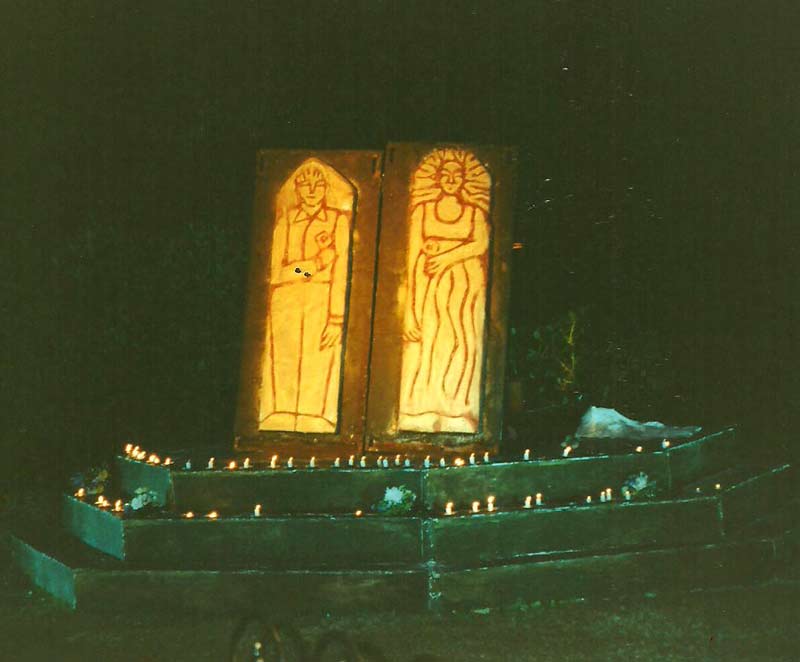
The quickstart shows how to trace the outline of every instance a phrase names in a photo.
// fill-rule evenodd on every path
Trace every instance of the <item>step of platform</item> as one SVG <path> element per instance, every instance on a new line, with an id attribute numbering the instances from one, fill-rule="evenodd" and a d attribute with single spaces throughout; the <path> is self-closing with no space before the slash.
<path id="1" fill-rule="evenodd" d="M 468 503 L 492 495 L 502 502 L 521 502 L 527 496 L 541 492 L 549 502 L 565 501 L 578 495 L 594 494 L 608 487 L 617 490 L 629 476 L 643 472 L 666 491 L 735 465 L 743 454 L 744 442 L 733 427 L 684 443 L 678 443 L 660 451 L 545 460 L 483 463 L 479 457 L 476 465 L 418 468 L 337 468 L 323 467 L 307 468 L 183 470 L 174 466 L 153 465 L 123 457 L 117 458 L 116 469 L 122 494 L 131 495 L 138 487 L 147 487 L 157 492 L 162 502 L 175 504 L 176 509 L 201 511 L 218 510 L 246 512 L 259 502 L 276 513 L 351 513 L 358 509 L 367 511 L 383 497 L 386 488 L 404 486 L 415 494 L 418 507 L 431 512 L 441 511 L 447 502 Z M 225 459 L 220 459 L 216 466 L 226 467 Z"/>

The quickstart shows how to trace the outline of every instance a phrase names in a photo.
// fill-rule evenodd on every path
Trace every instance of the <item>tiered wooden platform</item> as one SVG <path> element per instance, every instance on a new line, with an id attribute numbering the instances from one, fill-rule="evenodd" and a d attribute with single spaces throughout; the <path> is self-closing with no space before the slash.
<path id="1" fill-rule="evenodd" d="M 62 526 L 17 532 L 10 541 L 15 560 L 32 581 L 73 608 L 117 609 L 157 605 L 178 610 L 268 609 L 271 613 L 446 609 L 577 598 L 597 598 L 750 583 L 771 578 L 796 551 L 796 534 L 787 534 L 786 518 L 773 516 L 794 509 L 791 465 L 759 466 L 744 460 L 744 442 L 732 428 L 664 449 L 658 446 L 612 455 L 509 462 L 495 462 L 445 466 L 377 468 L 373 457 L 364 468 L 330 468 L 330 460 L 320 461 L 314 469 L 298 458 L 295 468 L 269 468 L 263 461 L 248 469 L 184 470 L 182 460 L 167 467 L 119 456 L 114 470 L 119 497 L 128 499 L 139 486 L 156 490 L 167 510 L 149 518 L 127 517 L 70 495 L 64 497 Z M 416 509 L 405 516 L 378 515 L 370 510 L 388 487 L 405 486 L 416 495 Z M 641 471 L 656 483 L 658 496 L 625 502 L 619 489 L 626 478 Z M 541 492 L 544 505 L 523 508 L 525 497 Z M 599 504 L 599 493 L 610 486 L 615 499 Z M 487 496 L 495 496 L 496 512 L 486 512 Z M 472 501 L 481 501 L 480 513 L 471 513 Z M 453 502 L 454 515 L 444 514 L 447 502 Z M 254 504 L 262 504 L 261 517 L 253 515 Z M 225 467 L 229 458 L 219 457 L 215 466 Z"/>

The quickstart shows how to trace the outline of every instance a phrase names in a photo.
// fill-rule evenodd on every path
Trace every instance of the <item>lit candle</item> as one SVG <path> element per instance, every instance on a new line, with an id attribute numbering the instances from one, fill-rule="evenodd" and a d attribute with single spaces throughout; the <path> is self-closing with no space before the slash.
<path id="1" fill-rule="evenodd" d="M 563 457 L 568 457 L 572 450 L 572 447 L 569 445 L 567 445 L 564 449 L 562 456 Z"/>
<path id="2" fill-rule="evenodd" d="M 381 468 L 383 464 L 383 457 L 381 456 L 379 456 L 376 461 L 376 466 L 379 468 Z"/>
<path id="3" fill-rule="evenodd" d="M 207 469 L 211 470 L 214 469 L 215 458 L 213 457 L 211 457 L 208 461 L 207 465 Z"/>
<path id="4" fill-rule="evenodd" d="M 192 468 L 192 464 L 190 459 L 187 459 L 187 460 L 184 465 L 184 469 L 187 470 L 191 470 Z"/>
<path id="5" fill-rule="evenodd" d="M 484 453 L 483 458 L 483 462 L 488 464 L 490 461 L 489 453 L 488 451 Z"/>
<path id="6" fill-rule="evenodd" d="M 396 455 L 394 462 L 395 466 L 401 466 L 401 457 L 398 453 L 398 455 Z"/>
<path id="7" fill-rule="evenodd" d="M 604 491 L 602 491 L 600 497 L 601 503 L 605 503 L 606 501 L 606 492 Z"/>
<path id="8" fill-rule="evenodd" d="M 715 485 L 715 489 L 717 490 L 721 490 L 721 485 L 720 483 L 716 483 Z"/>
<path id="9" fill-rule="evenodd" d="M 626 488 L 626 489 L 623 490 L 623 494 L 626 502 L 631 500 L 631 494 L 630 490 Z"/>
<path id="10" fill-rule="evenodd" d="M 535 502 L 537 506 L 541 506 L 543 503 L 543 497 L 541 493 L 537 493 L 535 498 Z"/>
<path id="11" fill-rule="evenodd" d="M 495 496 L 488 496 L 487 499 L 487 510 L 492 513 L 495 509 Z"/>
<path id="12" fill-rule="evenodd" d="M 444 457 L 442 457 L 439 462 L 439 466 L 443 468 L 446 466 L 446 461 Z"/>
<path id="13" fill-rule="evenodd" d="M 251 462 L 249 457 L 246 457 L 243 463 L 243 467 L 244 469 L 248 469 L 251 468 Z"/>
<path id="14" fill-rule="evenodd" d="M 701 491 L 702 491 L 700 487 L 696 487 L 696 493 L 701 493 Z"/>
<path id="15" fill-rule="evenodd" d="M 173 464 L 173 462 L 171 458 L 170 457 L 166 457 L 163 463 L 164 466 L 169 466 Z"/>
<path id="16" fill-rule="evenodd" d="M 383 468 L 387 468 L 389 467 L 389 463 L 388 458 L 384 458 L 382 462 L 382 466 Z"/>
<path id="17" fill-rule="evenodd" d="M 530 459 L 530 449 L 526 449 L 523 454 L 523 460 L 525 461 L 529 461 Z"/>
<path id="18" fill-rule="evenodd" d="M 340 466 L 340 458 L 338 457 L 336 457 L 334 461 L 333 465 L 335 468 L 339 468 Z"/>
<path id="19" fill-rule="evenodd" d="M 235 470 L 237 466 L 236 462 L 234 461 L 230 461 L 228 465 L 228 469 L 231 470 Z"/>
<path id="20" fill-rule="evenodd" d="M 643 448 L 640 444 L 640 446 L 637 446 L 635 450 L 638 454 L 639 453 L 643 452 Z"/>
<path id="21" fill-rule="evenodd" d="M 256 504 L 254 508 L 254 516 L 256 517 L 260 517 L 262 513 L 262 508 L 261 504 Z"/>
<path id="22" fill-rule="evenodd" d="M 146 451 L 142 450 L 138 453 L 137 459 L 140 460 L 140 461 L 145 459 L 147 454 L 146 455 Z"/>
<path id="23" fill-rule="evenodd" d="M 114 511 L 117 512 L 122 512 L 123 508 L 123 504 L 122 500 L 117 500 L 114 505 Z"/>
<path id="24" fill-rule="evenodd" d="M 316 461 L 314 456 L 312 456 L 309 461 L 309 468 L 314 469 L 316 465 Z"/>
<path id="25" fill-rule="evenodd" d="M 404 461 L 404 467 L 408 468 L 411 467 L 411 462 L 410 458 L 405 458 Z"/>
<path id="26" fill-rule="evenodd" d="M 532 501 L 533 497 L 531 496 L 526 496 L 525 499 L 524 504 L 524 508 L 529 509 L 532 507 Z"/>
<path id="27" fill-rule="evenodd" d="M 138 445 L 137 445 L 132 448 L 131 453 L 134 457 L 138 456 L 140 450 Z"/>
<path id="28" fill-rule="evenodd" d="M 293 457 L 289 457 L 287 461 L 287 465 L 286 465 L 289 469 L 293 468 Z"/>
<path id="29" fill-rule="evenodd" d="M 158 464 L 161 462 L 160 461 L 159 457 L 155 454 L 150 454 L 147 461 L 152 464 Z"/>
<path id="30" fill-rule="evenodd" d="M 276 454 L 271 457 L 270 464 L 270 468 L 272 469 L 277 469 L 278 455 Z"/>
<path id="31" fill-rule="evenodd" d="M 445 515 L 453 515 L 453 509 L 454 505 L 453 502 L 447 502 L 446 504 L 445 511 Z"/>
<path id="32" fill-rule="evenodd" d="M 348 460 L 348 466 L 353 467 L 354 467 L 355 460 L 354 455 L 351 455 Z"/>
<path id="33" fill-rule="evenodd" d="M 665 439 L 665 440 L 662 441 L 662 447 L 663 449 L 667 449 L 671 446 L 670 441 Z"/>
<path id="34" fill-rule="evenodd" d="M 213 520 L 218 518 L 218 516 L 219 516 L 217 511 L 212 511 L 208 513 L 206 517 Z"/>
<path id="35" fill-rule="evenodd" d="M 478 501 L 474 501 L 471 508 L 473 513 L 478 513 L 480 508 L 480 502 Z"/>
<path id="36" fill-rule="evenodd" d="M 425 468 L 429 468 L 430 466 L 430 456 L 426 456 L 423 462 L 424 469 Z"/>
<path id="37" fill-rule="evenodd" d="M 191 511 L 189 511 L 183 514 L 184 519 L 185 518 L 190 519 L 194 518 L 194 513 Z"/>
<path id="38" fill-rule="evenodd" d="M 606 488 L 605 493 L 606 491 L 606 499 L 607 501 L 611 501 L 612 499 L 612 492 L 611 488 Z"/>
<path id="39" fill-rule="evenodd" d="M 360 460 L 359 464 L 361 468 L 365 468 L 366 466 L 366 457 L 364 456 L 363 455 L 360 459 Z"/>
<path id="40" fill-rule="evenodd" d="M 592 503 L 592 499 L 591 495 L 590 495 L 586 497 L 586 502 L 587 504 L 591 504 Z"/>
<path id="41" fill-rule="evenodd" d="M 362 514 L 362 509 L 361 511 L 360 509 L 355 511 L 355 517 L 361 517 L 363 513 Z"/>
<path id="42" fill-rule="evenodd" d="M 464 465 L 464 461 L 463 459 L 459 457 L 454 460 L 454 465 L 458 467 L 460 467 Z"/>
<path id="43" fill-rule="evenodd" d="M 81 487 L 75 492 L 75 496 L 80 499 L 84 498 L 86 493 L 85 488 Z"/>
<path id="44" fill-rule="evenodd" d="M 130 455 L 133 448 L 133 445 L 129 443 L 125 445 L 125 453 L 128 455 Z"/>
<path id="45" fill-rule="evenodd" d="M 469 463 L 471 466 L 475 466 L 476 464 L 476 460 L 475 453 L 471 453 L 469 457 Z"/>

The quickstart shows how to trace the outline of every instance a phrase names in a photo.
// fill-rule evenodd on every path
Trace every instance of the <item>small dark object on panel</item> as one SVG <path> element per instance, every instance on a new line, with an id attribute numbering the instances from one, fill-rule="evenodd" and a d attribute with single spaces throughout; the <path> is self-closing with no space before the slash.
<path id="1" fill-rule="evenodd" d="M 300 267 L 296 267 L 294 271 L 299 274 L 300 273 L 302 273 L 302 269 Z"/>
<path id="2" fill-rule="evenodd" d="M 312 274 L 308 272 L 306 272 L 305 271 L 304 276 L 307 278 L 311 277 Z"/>

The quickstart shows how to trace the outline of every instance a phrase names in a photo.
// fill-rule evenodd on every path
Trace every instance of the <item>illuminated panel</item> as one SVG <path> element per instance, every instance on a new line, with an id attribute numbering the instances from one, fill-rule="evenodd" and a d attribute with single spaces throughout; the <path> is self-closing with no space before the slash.
<path id="1" fill-rule="evenodd" d="M 398 428 L 405 431 L 475 433 L 478 429 L 484 344 L 488 259 L 491 237 L 489 217 L 491 178 L 484 165 L 469 151 L 454 149 L 436 149 L 424 157 L 411 178 L 409 207 L 407 219 L 409 230 L 401 383 Z"/>
<path id="2" fill-rule="evenodd" d="M 270 258 L 266 337 L 259 402 L 259 430 L 331 433 L 337 430 L 342 373 L 343 337 L 350 255 L 352 213 L 355 197 L 354 187 L 330 166 L 313 157 L 305 161 L 290 175 L 278 192 L 275 202 L 275 220 Z"/>

